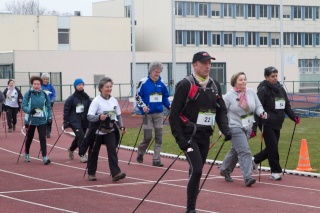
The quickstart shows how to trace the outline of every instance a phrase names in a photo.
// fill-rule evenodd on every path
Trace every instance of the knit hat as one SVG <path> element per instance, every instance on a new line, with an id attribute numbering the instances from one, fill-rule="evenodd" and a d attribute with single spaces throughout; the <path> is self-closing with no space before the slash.
<path id="1" fill-rule="evenodd" d="M 79 84 L 83 83 L 84 85 L 84 81 L 80 78 L 79 78 L 75 80 L 74 83 L 74 87 L 76 90 L 76 86 Z"/>

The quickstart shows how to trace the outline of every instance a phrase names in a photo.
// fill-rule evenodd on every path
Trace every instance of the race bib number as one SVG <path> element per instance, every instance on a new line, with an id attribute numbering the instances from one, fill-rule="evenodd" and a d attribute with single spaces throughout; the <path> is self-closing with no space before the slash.
<path id="1" fill-rule="evenodd" d="M 275 109 L 284 109 L 285 107 L 285 100 L 281 98 L 276 98 L 275 103 Z"/>
<path id="2" fill-rule="evenodd" d="M 84 112 L 84 105 L 82 104 L 78 105 L 76 107 L 76 113 L 80 113 Z"/>
<path id="3" fill-rule="evenodd" d="M 162 102 L 162 94 L 154 93 L 156 94 L 151 94 L 150 97 L 150 102 L 153 103 L 158 102 Z"/>
<path id="4" fill-rule="evenodd" d="M 209 126 L 214 126 L 215 120 L 216 113 L 215 115 L 215 113 L 205 112 L 199 112 L 197 120 L 197 124 Z"/>
<path id="5" fill-rule="evenodd" d="M 243 128 L 244 127 L 250 127 L 248 126 L 253 125 L 254 121 L 254 116 L 253 115 L 249 115 L 241 119 L 242 121 Z"/>
<path id="6" fill-rule="evenodd" d="M 44 117 L 44 115 L 43 110 L 42 110 L 38 108 L 34 110 L 37 112 L 32 116 L 35 117 Z"/>

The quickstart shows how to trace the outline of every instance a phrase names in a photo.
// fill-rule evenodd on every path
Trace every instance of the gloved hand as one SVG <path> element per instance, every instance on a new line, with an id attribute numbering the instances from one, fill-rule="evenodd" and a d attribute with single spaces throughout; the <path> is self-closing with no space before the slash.
<path id="1" fill-rule="evenodd" d="M 47 122 L 48 125 L 52 125 L 52 119 L 50 117 Z"/>
<path id="2" fill-rule="evenodd" d="M 231 140 L 232 136 L 230 131 L 229 131 L 225 134 L 225 138 L 224 141 L 228 141 Z"/>
<path id="3" fill-rule="evenodd" d="M 64 122 L 63 127 L 65 129 L 69 128 L 70 127 L 68 122 Z"/>
<path id="4" fill-rule="evenodd" d="M 250 138 L 252 138 L 256 136 L 256 132 L 254 131 L 252 131 L 250 135 Z"/>
<path id="5" fill-rule="evenodd" d="M 34 115 L 36 112 L 35 108 L 33 108 L 30 112 L 29 114 Z"/>
<path id="6" fill-rule="evenodd" d="M 180 140 L 182 141 L 177 141 L 178 144 L 180 149 L 184 151 L 186 151 L 190 146 L 190 145 L 187 140 Z"/>
<path id="7" fill-rule="evenodd" d="M 295 120 L 295 124 L 299 124 L 300 122 L 300 118 L 299 117 L 295 117 L 294 120 Z"/>

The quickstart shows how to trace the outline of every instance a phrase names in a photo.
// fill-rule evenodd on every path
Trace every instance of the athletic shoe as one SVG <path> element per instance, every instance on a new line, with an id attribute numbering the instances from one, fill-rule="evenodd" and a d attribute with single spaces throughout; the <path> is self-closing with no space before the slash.
<path id="1" fill-rule="evenodd" d="M 138 153 L 137 159 L 136 159 L 138 163 L 143 163 L 143 155 L 139 154 Z"/>
<path id="2" fill-rule="evenodd" d="M 89 182 L 90 181 L 97 181 L 97 179 L 95 175 L 88 175 Z"/>
<path id="3" fill-rule="evenodd" d="M 252 157 L 252 171 L 253 173 L 258 174 L 258 163 L 257 165 L 254 161 L 254 157 Z"/>
<path id="4" fill-rule="evenodd" d="M 48 138 L 51 138 L 51 135 L 49 134 L 48 133 L 46 137 Z"/>
<path id="5" fill-rule="evenodd" d="M 163 167 L 163 163 L 162 165 L 161 161 L 153 161 L 152 165 L 155 166 L 159 167 Z"/>
<path id="6" fill-rule="evenodd" d="M 220 171 L 220 175 L 225 177 L 225 181 L 228 182 L 233 182 L 233 180 L 230 175 L 231 174 L 225 171 Z"/>
<path id="7" fill-rule="evenodd" d="M 87 158 L 84 154 L 83 156 L 80 156 L 80 162 L 82 163 L 86 163 L 87 162 Z"/>
<path id="8" fill-rule="evenodd" d="M 24 154 L 24 162 L 30 162 L 30 155 L 28 154 Z"/>
<path id="9" fill-rule="evenodd" d="M 281 177 L 281 173 L 271 173 L 270 179 L 275 180 L 281 180 L 282 178 Z"/>
<path id="10" fill-rule="evenodd" d="M 46 165 L 50 164 L 51 163 L 50 159 L 46 156 L 44 156 L 43 159 L 43 164 Z"/>
<path id="11" fill-rule="evenodd" d="M 69 155 L 69 159 L 73 160 L 74 158 L 74 152 L 70 150 L 70 147 L 68 150 Z"/>
<path id="12" fill-rule="evenodd" d="M 121 180 L 119 179 L 123 179 L 127 176 L 126 175 L 125 173 L 120 173 L 122 172 L 119 173 L 116 175 L 112 177 L 112 181 L 115 182 Z"/>
<path id="13" fill-rule="evenodd" d="M 253 185 L 256 181 L 257 180 L 253 178 L 249 178 L 249 179 L 245 181 L 246 188 L 247 187 L 251 187 L 251 185 Z"/>

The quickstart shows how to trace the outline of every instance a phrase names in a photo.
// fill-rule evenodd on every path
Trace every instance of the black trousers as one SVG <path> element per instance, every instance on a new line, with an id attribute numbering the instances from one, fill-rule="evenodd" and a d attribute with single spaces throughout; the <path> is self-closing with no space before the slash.
<path id="1" fill-rule="evenodd" d="M 115 132 L 111 132 L 111 133 L 103 135 L 99 135 L 93 146 L 92 152 L 89 156 L 88 163 L 88 174 L 91 175 L 95 175 L 97 169 L 98 163 L 98 159 L 100 148 L 102 144 L 106 144 L 108 159 L 109 167 L 111 175 L 114 176 L 121 172 L 121 171 L 118 165 L 118 157 L 116 152 L 117 144 L 116 146 L 116 141 Z"/>
<path id="2" fill-rule="evenodd" d="M 41 152 L 42 152 L 42 156 L 47 156 L 47 152 L 46 135 L 46 124 L 44 124 L 42 125 L 36 126 L 32 125 L 28 128 L 29 125 L 25 125 L 25 127 L 27 131 L 27 137 L 25 147 L 25 153 L 28 154 L 31 146 L 32 141 L 33 141 L 35 130 L 37 128 L 39 136 Z"/>
<path id="3" fill-rule="evenodd" d="M 17 118 L 18 108 L 14 108 L 12 107 L 6 106 L 6 110 L 7 122 L 8 128 L 13 128 L 13 126 L 15 126 L 17 122 Z"/>
<path id="4" fill-rule="evenodd" d="M 188 161 L 190 166 L 189 171 L 189 179 L 187 187 L 187 210 L 195 210 L 197 197 L 200 184 L 200 180 L 202 175 L 202 170 L 208 154 L 209 148 L 210 139 L 210 135 L 207 135 L 203 133 L 198 134 L 200 133 L 197 132 L 191 143 L 191 148 L 194 150 L 189 152 L 185 151 L 185 155 Z M 185 137 L 186 139 L 189 137 Z"/>
<path id="5" fill-rule="evenodd" d="M 279 162 L 279 155 L 278 146 L 280 134 L 280 130 L 277 130 L 267 126 L 264 126 L 263 134 L 264 136 L 265 145 L 266 145 L 265 149 L 255 155 L 254 154 L 255 163 L 259 164 L 261 162 L 266 159 L 268 159 L 269 164 L 272 173 L 281 173 L 282 169 Z"/>
<path id="6" fill-rule="evenodd" d="M 84 135 L 86 130 L 87 129 L 83 127 L 81 128 L 72 128 L 73 132 L 75 133 L 75 137 L 71 144 L 70 149 L 69 147 L 70 151 L 73 151 L 82 145 L 80 144 L 82 143 L 84 139 Z"/>

